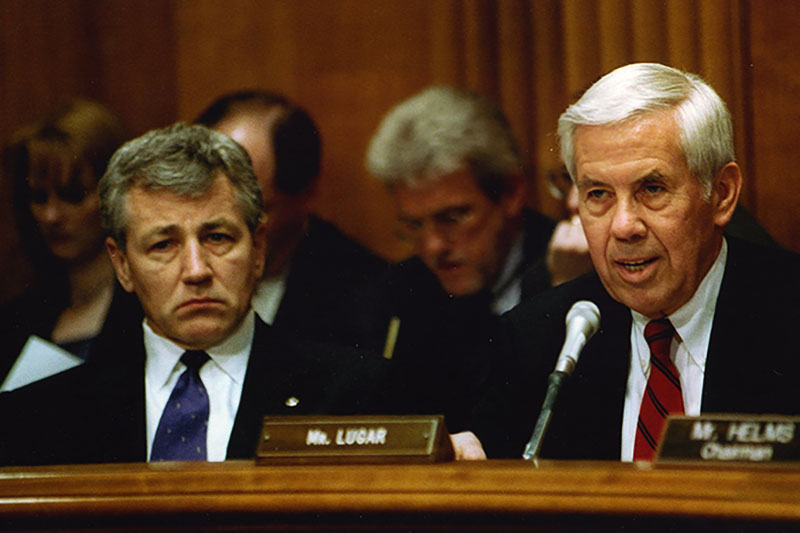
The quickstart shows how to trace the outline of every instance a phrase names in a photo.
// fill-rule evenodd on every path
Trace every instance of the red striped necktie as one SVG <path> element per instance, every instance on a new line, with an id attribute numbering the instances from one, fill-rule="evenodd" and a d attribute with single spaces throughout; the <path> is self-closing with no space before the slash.
<path id="1" fill-rule="evenodd" d="M 634 447 L 634 460 L 652 460 L 668 414 L 683 414 L 684 410 L 681 385 L 679 373 L 670 358 L 670 346 L 675 332 L 674 328 L 668 319 L 651 320 L 645 327 L 644 335 L 650 349 L 650 373 L 640 409 Z"/>

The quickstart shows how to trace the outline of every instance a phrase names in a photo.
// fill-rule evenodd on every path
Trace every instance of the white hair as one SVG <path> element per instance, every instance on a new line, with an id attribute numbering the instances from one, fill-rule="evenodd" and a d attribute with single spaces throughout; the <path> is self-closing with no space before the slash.
<path id="1" fill-rule="evenodd" d="M 704 186 L 706 197 L 710 197 L 713 178 L 724 165 L 735 160 L 732 120 L 726 105 L 715 91 L 699 76 L 656 63 L 634 63 L 619 68 L 604 76 L 590 87 L 577 102 L 568 107 L 560 117 L 558 123 L 562 159 L 574 181 L 576 177 L 574 157 L 574 134 L 578 126 L 609 125 L 639 118 L 647 114 L 673 110 L 680 133 L 680 142 L 689 170 Z"/>
<path id="2" fill-rule="evenodd" d="M 486 97 L 461 89 L 443 86 L 428 88 L 397 105 L 386 114 L 370 142 L 366 156 L 366 166 L 372 175 L 389 185 L 400 182 L 410 184 L 424 180 L 431 180 L 467 168 L 480 180 L 487 178 L 501 179 L 522 172 L 522 162 L 519 150 L 508 122 L 496 105 Z"/>

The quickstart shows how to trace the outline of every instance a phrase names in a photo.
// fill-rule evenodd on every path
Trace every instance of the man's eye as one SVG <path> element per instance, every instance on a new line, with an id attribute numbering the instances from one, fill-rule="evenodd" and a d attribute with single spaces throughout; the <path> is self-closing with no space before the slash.
<path id="1" fill-rule="evenodd" d="M 168 249 L 172 241 L 166 239 L 164 240 L 158 241 L 150 245 L 149 250 L 154 251 L 163 251 Z"/>
<path id="2" fill-rule="evenodd" d="M 227 242 L 233 240 L 231 236 L 224 233 L 216 232 L 214 233 L 210 233 L 207 238 L 212 242 L 217 243 Z"/>
<path id="3" fill-rule="evenodd" d="M 644 187 L 644 191 L 650 195 L 654 195 L 659 193 L 665 190 L 665 189 L 662 185 L 654 184 L 649 184 Z"/>
<path id="4" fill-rule="evenodd" d="M 439 222 L 446 225 L 455 225 L 461 222 L 463 216 L 457 214 L 449 213 L 438 218 Z"/>
<path id="5" fill-rule="evenodd" d="M 599 200 L 605 198 L 607 195 L 607 191 L 600 189 L 594 189 L 587 191 L 586 196 L 588 200 Z"/>
<path id="6" fill-rule="evenodd" d="M 470 213 L 470 208 L 466 207 L 451 209 L 437 215 L 436 219 L 440 224 L 451 225 L 457 225 L 463 222 Z"/>

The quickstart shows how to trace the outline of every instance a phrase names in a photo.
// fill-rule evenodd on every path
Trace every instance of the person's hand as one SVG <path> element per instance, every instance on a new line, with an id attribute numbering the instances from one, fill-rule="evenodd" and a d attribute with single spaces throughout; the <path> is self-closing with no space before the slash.
<path id="1" fill-rule="evenodd" d="M 470 431 L 465 431 L 455 434 L 451 434 L 450 437 L 455 453 L 455 460 L 486 460 L 486 455 L 478 438 Z"/>
<path id="2" fill-rule="evenodd" d="M 570 219 L 564 220 L 558 223 L 549 243 L 546 257 L 547 267 L 550 273 L 553 286 L 568 281 L 592 270 L 593 266 L 589 255 L 588 244 L 578 215 L 574 215 Z"/>

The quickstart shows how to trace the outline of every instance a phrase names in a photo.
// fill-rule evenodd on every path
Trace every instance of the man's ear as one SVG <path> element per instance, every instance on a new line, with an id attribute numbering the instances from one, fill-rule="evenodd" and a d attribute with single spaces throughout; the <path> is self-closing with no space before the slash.
<path id="1" fill-rule="evenodd" d="M 131 278 L 130 267 L 126 254 L 118 245 L 113 238 L 107 237 L 105 241 L 107 251 L 118 280 L 123 288 L 130 293 L 134 292 L 134 286 Z"/>
<path id="2" fill-rule="evenodd" d="M 714 210 L 714 221 L 717 226 L 724 227 L 730 220 L 737 205 L 739 196 L 741 191 L 742 181 L 741 170 L 735 162 L 728 162 L 717 174 L 714 179 L 712 184 L 711 199 L 712 206 Z"/>

